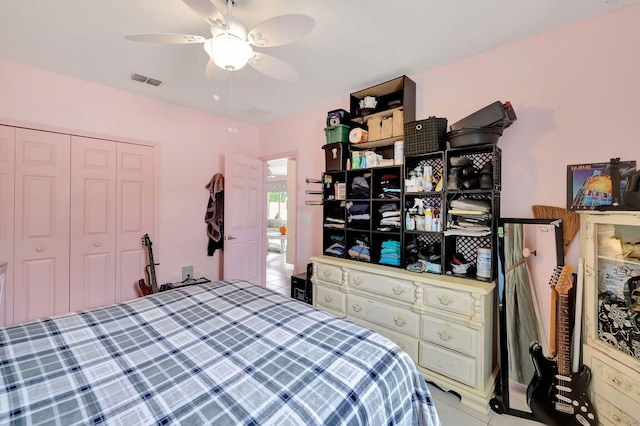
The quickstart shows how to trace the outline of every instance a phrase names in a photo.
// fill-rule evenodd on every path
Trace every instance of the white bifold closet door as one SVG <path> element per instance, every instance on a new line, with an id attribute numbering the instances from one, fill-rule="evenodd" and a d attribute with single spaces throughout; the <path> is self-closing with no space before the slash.
<path id="1" fill-rule="evenodd" d="M 116 302 L 116 288 L 115 284 L 116 264 L 116 142 L 73 136 L 71 155 L 71 220 L 70 275 L 70 310 L 75 310 L 98 307 Z"/>
<path id="2" fill-rule="evenodd" d="M 154 173 L 154 151 L 152 147 L 126 143 L 92 139 L 74 136 L 72 140 L 71 197 L 71 261 L 70 292 L 71 310 L 86 309 L 132 299 L 138 296 L 136 282 L 144 277 L 144 268 L 147 263 L 146 250 L 141 243 L 141 237 L 147 232 L 153 239 Z"/>
<path id="3" fill-rule="evenodd" d="M 147 259 L 146 249 L 140 241 L 145 232 L 154 240 L 156 155 L 154 146 L 75 136 L 46 131 L 0 126 L 0 260 L 9 263 L 4 297 L 0 309 L 0 325 L 8 325 L 82 309 L 87 309 L 137 298 L 137 281 L 143 278 Z"/>
<path id="4" fill-rule="evenodd" d="M 14 315 L 13 324 L 36 318 L 69 312 L 69 261 L 70 139 L 70 135 L 19 128 L 16 130 L 15 169 L 15 234 L 13 302 Z"/>

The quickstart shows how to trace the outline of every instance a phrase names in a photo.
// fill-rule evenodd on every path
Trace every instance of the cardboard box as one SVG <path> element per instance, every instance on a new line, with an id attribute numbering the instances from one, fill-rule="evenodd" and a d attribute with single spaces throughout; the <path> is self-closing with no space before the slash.
<path id="1" fill-rule="evenodd" d="M 402 110 L 398 110 L 393 112 L 392 118 L 393 122 L 392 129 L 393 129 L 392 134 L 393 137 L 402 136 L 404 133 L 404 114 Z"/>
<path id="2" fill-rule="evenodd" d="M 371 143 L 371 141 L 376 141 L 381 139 L 381 117 L 375 117 L 368 120 L 367 125 L 368 123 L 368 139 Z"/>
<path id="3" fill-rule="evenodd" d="M 381 129 L 380 138 L 383 139 L 387 139 L 392 137 L 393 133 L 393 119 L 390 117 L 386 117 L 388 118 L 383 118 L 381 124 Z"/>

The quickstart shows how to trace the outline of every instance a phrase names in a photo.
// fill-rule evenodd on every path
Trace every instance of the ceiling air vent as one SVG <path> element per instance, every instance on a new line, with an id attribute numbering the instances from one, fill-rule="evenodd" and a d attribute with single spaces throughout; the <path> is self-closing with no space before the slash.
<path id="1" fill-rule="evenodd" d="M 163 83 L 162 82 L 162 81 L 150 78 L 142 75 L 136 74 L 132 74 L 131 77 L 132 80 L 137 81 L 142 83 L 146 83 L 156 87 Z"/>

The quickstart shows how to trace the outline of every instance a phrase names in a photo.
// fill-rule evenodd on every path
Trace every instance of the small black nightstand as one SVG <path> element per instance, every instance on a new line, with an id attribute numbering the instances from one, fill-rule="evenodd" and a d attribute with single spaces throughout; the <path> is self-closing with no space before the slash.
<path id="1" fill-rule="evenodd" d="M 307 272 L 294 275 L 291 276 L 291 298 L 299 300 L 312 305 L 312 286 L 311 282 L 312 270 L 312 263 L 307 265 Z"/>

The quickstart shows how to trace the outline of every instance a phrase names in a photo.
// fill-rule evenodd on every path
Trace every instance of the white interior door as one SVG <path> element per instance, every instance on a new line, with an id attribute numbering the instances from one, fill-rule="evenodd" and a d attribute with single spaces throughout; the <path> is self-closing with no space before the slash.
<path id="1" fill-rule="evenodd" d="M 264 253 L 266 242 L 265 228 L 266 222 L 265 210 L 266 200 L 264 181 L 263 161 L 234 154 L 225 154 L 224 220 L 224 279 L 243 279 L 264 286 L 265 282 L 265 258 Z"/>

